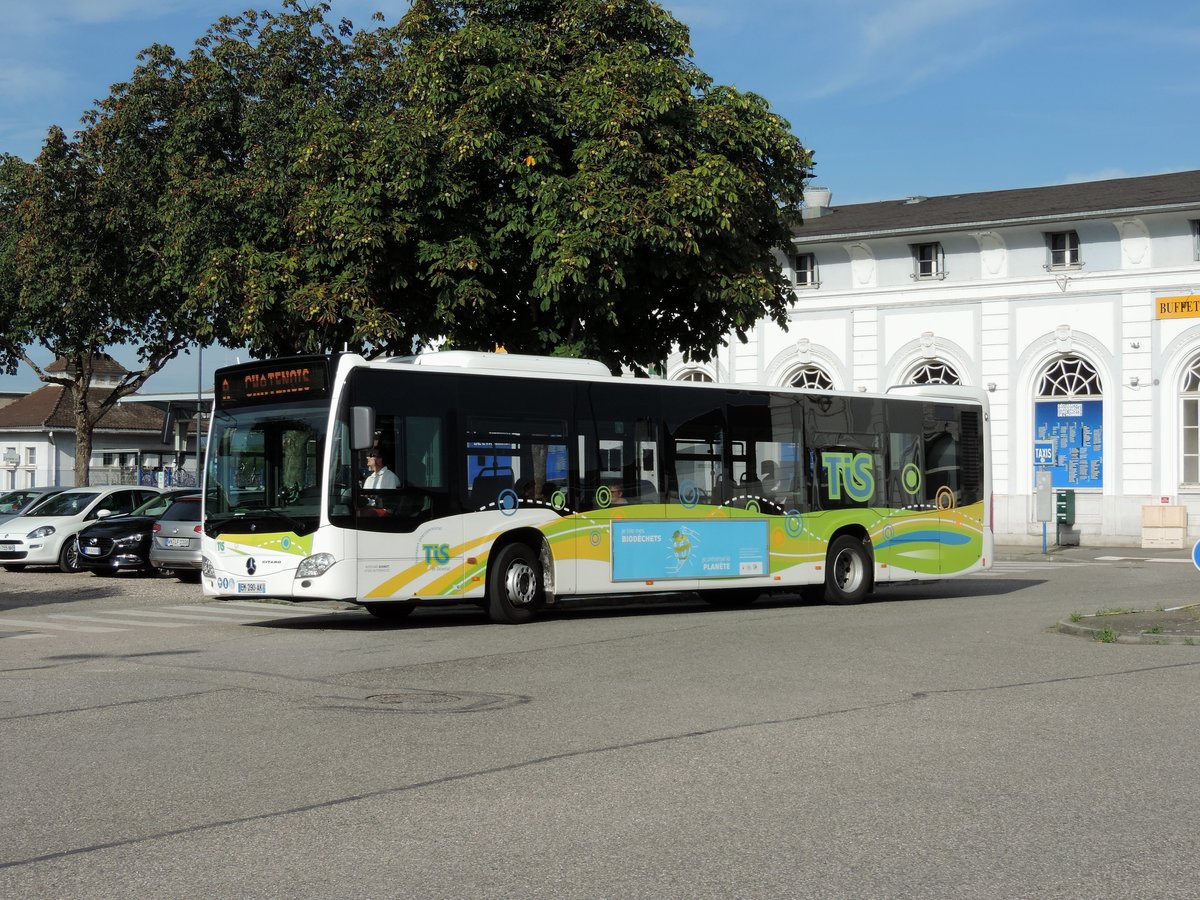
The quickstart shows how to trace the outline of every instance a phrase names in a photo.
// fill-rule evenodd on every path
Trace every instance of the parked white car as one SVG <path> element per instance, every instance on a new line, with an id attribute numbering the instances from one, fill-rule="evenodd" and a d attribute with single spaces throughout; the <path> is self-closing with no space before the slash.
<path id="1" fill-rule="evenodd" d="M 27 565 L 58 565 L 63 572 L 79 572 L 77 534 L 90 523 L 104 517 L 128 513 L 147 499 L 162 492 L 156 488 L 127 486 L 98 486 L 68 489 L 52 497 L 32 511 L 33 515 L 19 515 L 0 526 L 0 563 L 10 570 L 18 570 Z"/>

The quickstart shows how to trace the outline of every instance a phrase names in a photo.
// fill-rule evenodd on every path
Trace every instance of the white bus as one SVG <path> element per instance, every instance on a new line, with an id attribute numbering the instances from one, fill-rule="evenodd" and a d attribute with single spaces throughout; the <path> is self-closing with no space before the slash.
<path id="1" fill-rule="evenodd" d="M 872 395 L 614 377 L 596 361 L 454 351 L 372 361 L 353 354 L 273 360 L 219 369 L 206 465 L 203 583 L 206 596 L 352 601 L 381 617 L 405 616 L 417 605 L 479 603 L 497 622 L 518 623 L 563 600 L 650 593 L 696 592 L 717 604 L 747 603 L 766 592 L 822 592 L 831 602 L 858 602 L 879 583 L 942 578 L 987 569 L 993 554 L 987 397 L 977 389 L 932 385 Z"/>

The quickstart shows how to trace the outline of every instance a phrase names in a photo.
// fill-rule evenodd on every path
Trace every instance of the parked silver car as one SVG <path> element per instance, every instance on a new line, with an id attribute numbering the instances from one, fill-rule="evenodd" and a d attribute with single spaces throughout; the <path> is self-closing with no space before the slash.
<path id="1" fill-rule="evenodd" d="M 199 582 L 201 563 L 201 540 L 203 528 L 201 520 L 201 494 L 178 496 L 152 527 L 152 542 L 149 555 L 150 564 L 157 570 L 170 570 L 182 581 Z"/>

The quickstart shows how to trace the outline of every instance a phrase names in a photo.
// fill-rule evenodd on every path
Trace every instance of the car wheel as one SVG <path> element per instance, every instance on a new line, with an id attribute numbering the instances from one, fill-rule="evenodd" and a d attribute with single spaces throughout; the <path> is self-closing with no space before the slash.
<path id="1" fill-rule="evenodd" d="M 79 563 L 78 541 L 73 535 L 65 541 L 59 556 L 59 567 L 62 572 L 69 573 L 75 573 L 81 571 L 82 568 Z"/>

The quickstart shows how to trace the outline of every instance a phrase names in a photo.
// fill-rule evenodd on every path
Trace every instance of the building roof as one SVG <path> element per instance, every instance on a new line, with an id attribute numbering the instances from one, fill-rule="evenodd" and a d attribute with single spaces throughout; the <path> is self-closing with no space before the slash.
<path id="1" fill-rule="evenodd" d="M 93 375 L 118 376 L 128 374 L 128 370 L 126 369 L 110 355 L 102 353 L 94 353 L 92 359 Z M 73 360 L 69 360 L 63 357 L 57 357 L 46 369 L 46 373 L 66 373 L 74 375 L 77 368 Z"/>
<path id="2" fill-rule="evenodd" d="M 74 431 L 73 389 L 57 385 L 47 385 L 7 405 L 0 408 L 0 429 L 25 428 L 50 428 Z M 162 432 L 163 412 L 148 405 L 117 403 L 97 424 L 97 429 L 103 431 Z M 93 405 L 99 403 L 111 392 L 93 387 L 91 393 Z"/>
<path id="3" fill-rule="evenodd" d="M 827 208 L 823 214 L 794 223 L 793 232 L 797 243 L 822 242 L 913 233 L 962 230 L 1116 216 L 1126 216 L 1200 207 L 1200 170 L 1167 174 L 1081 183 L 933 197 L 919 197 Z"/>

